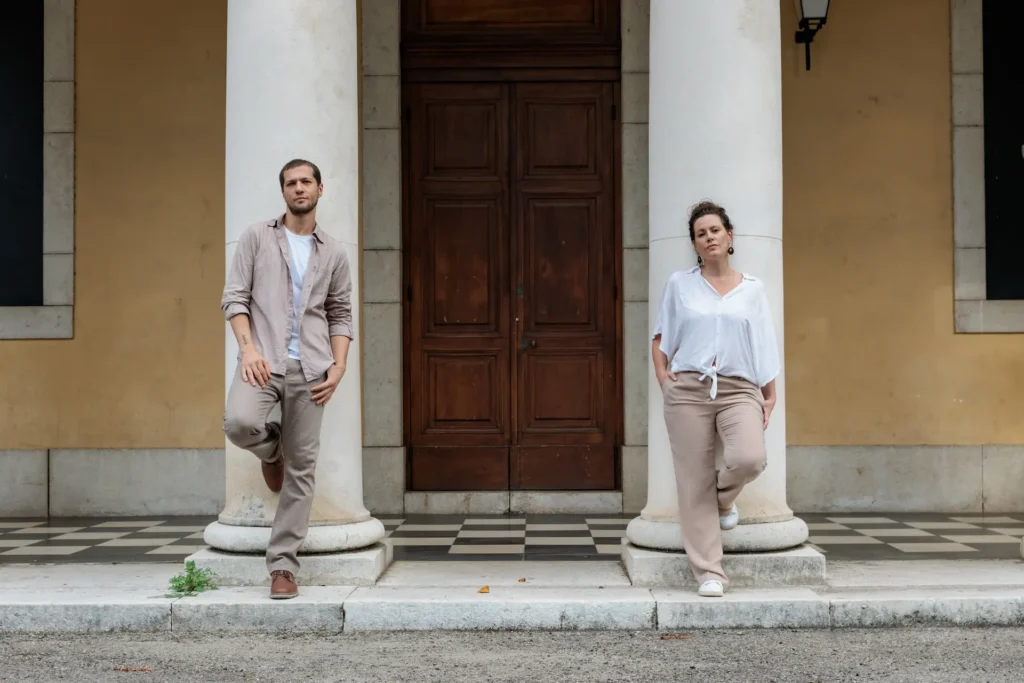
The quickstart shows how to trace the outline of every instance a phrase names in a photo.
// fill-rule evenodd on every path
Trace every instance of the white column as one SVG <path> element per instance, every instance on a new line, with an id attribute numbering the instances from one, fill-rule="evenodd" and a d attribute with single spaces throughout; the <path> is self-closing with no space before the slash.
<path id="1" fill-rule="evenodd" d="M 697 260 L 688 232 L 688 208 L 707 197 L 725 206 L 735 227 L 733 266 L 761 278 L 766 286 L 782 353 L 783 345 L 782 176 L 780 28 L 780 10 L 778 0 L 651 0 L 650 27 L 649 177 L 649 245 L 650 321 L 656 318 L 663 288 L 671 272 L 693 266 Z M 725 550 L 773 550 L 793 547 L 807 540 L 807 525 L 794 517 L 786 502 L 785 375 L 778 377 L 778 400 L 767 434 L 768 468 L 738 498 L 741 526 L 722 535 Z M 630 523 L 626 535 L 633 544 L 653 549 L 682 550 L 673 465 L 664 419 L 662 393 L 649 364 L 648 502 L 640 517 Z"/>
<path id="2" fill-rule="evenodd" d="M 285 210 L 277 174 L 291 158 L 305 158 L 319 165 L 325 192 L 318 206 L 318 225 L 345 245 L 353 276 L 353 328 L 359 331 L 359 133 L 357 0 L 229 0 L 227 47 L 225 235 L 226 263 L 230 264 L 239 235 L 251 223 L 276 216 Z M 370 515 L 363 503 L 359 339 L 351 344 L 345 377 L 325 409 L 309 533 L 302 550 L 322 552 L 368 547 L 385 537 L 384 526 Z M 266 488 L 257 457 L 226 442 L 226 505 L 217 522 L 207 528 L 204 540 L 216 549 L 232 551 L 265 551 L 279 496 Z M 229 385 L 236 368 L 237 344 L 227 324 L 225 328 L 225 384 Z"/>

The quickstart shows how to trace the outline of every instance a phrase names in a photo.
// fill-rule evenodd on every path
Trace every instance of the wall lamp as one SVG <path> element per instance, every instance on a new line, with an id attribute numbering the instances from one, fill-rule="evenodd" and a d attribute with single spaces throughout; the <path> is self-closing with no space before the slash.
<path id="1" fill-rule="evenodd" d="M 830 0 L 794 0 L 799 18 L 799 30 L 795 33 L 796 44 L 805 44 L 806 71 L 811 69 L 811 45 L 817 32 L 826 24 Z"/>

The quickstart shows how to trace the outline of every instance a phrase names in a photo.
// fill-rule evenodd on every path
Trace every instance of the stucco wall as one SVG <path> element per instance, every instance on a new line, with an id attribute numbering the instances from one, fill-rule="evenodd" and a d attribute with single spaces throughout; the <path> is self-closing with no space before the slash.
<path id="1" fill-rule="evenodd" d="M 90 0 L 78 3 L 76 22 L 77 137 L 76 144 L 76 259 L 74 339 L 57 341 L 0 341 L 0 393 L 4 398 L 0 419 L 0 449 L 55 448 L 215 448 L 224 445 L 220 425 L 223 406 L 223 321 L 218 308 L 223 276 L 224 114 L 226 3 L 203 0 Z"/>
<path id="2" fill-rule="evenodd" d="M 859 0 L 832 3 L 829 20 L 812 47 L 812 71 L 805 72 L 803 47 L 783 40 L 786 355 L 787 359 L 788 442 L 792 445 L 1024 444 L 1021 389 L 1024 384 L 1024 338 L 1019 335 L 959 335 L 954 332 L 950 31 L 950 3 L 936 0 Z M 782 2 L 783 27 L 796 26 L 793 3 Z"/>
<path id="3" fill-rule="evenodd" d="M 1019 335 L 955 335 L 953 312 L 949 7 L 934 0 L 833 2 L 829 24 L 814 43 L 812 71 L 803 71 L 803 48 L 784 39 L 785 261 L 789 444 L 806 445 L 1024 443 L 1017 387 L 1024 384 L 1024 356 Z M 0 417 L 0 448 L 220 448 L 222 322 L 217 307 L 223 274 L 223 126 L 226 3 L 200 0 L 91 0 L 79 3 L 77 18 L 77 99 L 75 339 L 64 341 L 0 341 L 0 390 L 6 398 Z M 782 2 L 784 34 L 795 24 L 792 3 Z"/>

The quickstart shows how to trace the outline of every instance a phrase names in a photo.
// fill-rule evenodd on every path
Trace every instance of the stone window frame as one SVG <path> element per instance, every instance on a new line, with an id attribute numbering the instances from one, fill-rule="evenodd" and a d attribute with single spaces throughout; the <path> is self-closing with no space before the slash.
<path id="1" fill-rule="evenodd" d="M 38 0 L 44 7 L 43 179 L 43 302 L 43 306 L 14 306 L 0 307 L 0 339 L 67 339 L 73 337 L 74 289 L 74 197 L 75 129 L 75 0 Z"/>
<path id="2" fill-rule="evenodd" d="M 988 300 L 987 295 L 985 205 L 983 26 L 982 0 L 951 0 L 951 52 L 953 155 L 954 290 L 955 328 L 956 333 L 1024 333 L 1024 300 Z"/>

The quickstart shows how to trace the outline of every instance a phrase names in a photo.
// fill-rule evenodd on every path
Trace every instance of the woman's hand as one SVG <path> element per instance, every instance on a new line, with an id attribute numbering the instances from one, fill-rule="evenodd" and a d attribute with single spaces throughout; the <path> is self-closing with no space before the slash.
<path id="1" fill-rule="evenodd" d="M 673 373 L 667 370 L 656 370 L 656 375 L 659 386 L 663 387 L 663 386 L 667 378 L 674 382 L 677 381 L 677 376 Z"/>
<path id="2" fill-rule="evenodd" d="M 766 430 L 768 426 L 771 414 L 776 404 L 776 397 L 774 396 L 765 399 L 763 410 L 763 428 Z"/>

